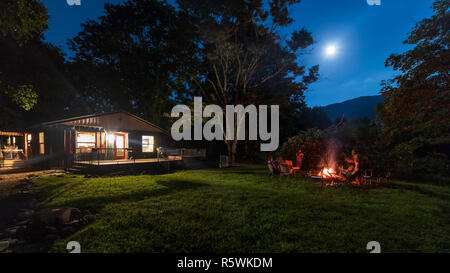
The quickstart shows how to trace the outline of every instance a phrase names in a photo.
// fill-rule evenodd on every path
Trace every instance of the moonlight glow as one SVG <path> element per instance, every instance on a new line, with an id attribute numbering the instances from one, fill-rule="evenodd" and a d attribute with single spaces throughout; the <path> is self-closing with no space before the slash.
<path id="1" fill-rule="evenodd" d="M 328 57 L 332 57 L 336 55 L 337 53 L 337 47 L 335 45 L 331 44 L 329 46 L 328 44 L 326 48 L 325 49 L 325 55 Z"/>

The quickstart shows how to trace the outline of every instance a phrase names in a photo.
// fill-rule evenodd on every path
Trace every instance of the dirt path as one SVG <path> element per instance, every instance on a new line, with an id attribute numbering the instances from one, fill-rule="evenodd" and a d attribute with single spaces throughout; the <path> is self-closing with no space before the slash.
<path id="1" fill-rule="evenodd" d="M 0 235 L 4 229 L 11 226 L 24 219 L 27 215 L 31 214 L 37 203 L 37 192 L 30 178 L 41 176 L 56 175 L 64 174 L 64 171 L 54 170 L 46 170 L 44 171 L 39 171 L 22 173 L 4 174 L 0 174 Z"/>

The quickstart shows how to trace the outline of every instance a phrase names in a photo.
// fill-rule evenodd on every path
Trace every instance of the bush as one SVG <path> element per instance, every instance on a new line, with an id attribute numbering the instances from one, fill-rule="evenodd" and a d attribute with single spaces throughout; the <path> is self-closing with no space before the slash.
<path id="1" fill-rule="evenodd" d="M 296 159 L 296 153 L 300 148 L 304 154 L 302 169 L 307 170 L 316 168 L 321 162 L 323 156 L 326 152 L 326 141 L 325 133 L 321 130 L 315 129 L 311 129 L 306 131 L 302 131 L 300 134 L 289 139 L 282 145 L 280 155 L 285 159 L 292 160 L 294 163 Z"/>

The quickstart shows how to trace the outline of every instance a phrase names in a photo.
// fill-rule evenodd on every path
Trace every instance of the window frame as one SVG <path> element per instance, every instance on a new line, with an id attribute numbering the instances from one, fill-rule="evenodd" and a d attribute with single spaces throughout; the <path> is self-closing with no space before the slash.
<path id="1" fill-rule="evenodd" d="M 141 139 L 141 143 L 142 149 L 141 148 L 142 153 L 154 153 L 155 149 L 154 150 L 155 140 L 154 142 L 155 137 L 154 136 L 146 135 L 142 135 Z M 147 138 L 148 140 L 148 144 L 144 144 L 144 139 Z"/>
<path id="2" fill-rule="evenodd" d="M 45 154 L 45 136 L 44 132 L 39 132 L 38 134 L 39 150 L 39 154 L 41 155 Z"/>
<path id="3" fill-rule="evenodd" d="M 96 132 L 95 132 L 77 131 L 76 134 L 76 149 L 89 149 L 96 148 L 97 146 L 97 140 L 96 142 L 97 135 L 96 137 Z M 93 141 L 88 142 L 84 141 L 80 142 L 78 139 L 80 134 L 88 134 L 93 136 Z M 82 144 L 86 144 L 90 145 L 88 147 L 84 146 L 80 147 L 79 145 Z"/>

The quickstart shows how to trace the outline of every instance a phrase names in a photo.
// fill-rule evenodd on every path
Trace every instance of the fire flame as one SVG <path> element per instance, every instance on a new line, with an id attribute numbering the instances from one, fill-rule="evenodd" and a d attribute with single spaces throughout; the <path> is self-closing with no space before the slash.
<path id="1" fill-rule="evenodd" d="M 337 173 L 331 168 L 324 168 L 319 174 L 319 176 L 322 176 L 324 178 L 328 178 L 332 177 Z"/>

